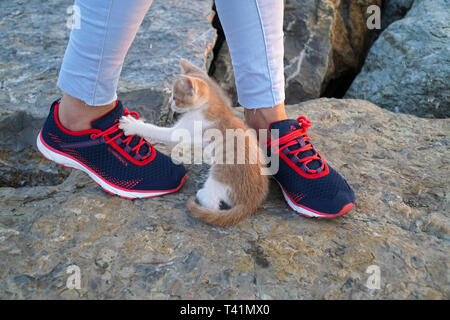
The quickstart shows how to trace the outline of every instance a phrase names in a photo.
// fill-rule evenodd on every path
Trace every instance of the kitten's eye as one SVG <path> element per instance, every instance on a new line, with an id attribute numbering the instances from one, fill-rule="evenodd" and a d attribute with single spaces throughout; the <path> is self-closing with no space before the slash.
<path id="1" fill-rule="evenodd" d="M 174 101 L 177 99 L 173 96 L 172 99 Z"/>

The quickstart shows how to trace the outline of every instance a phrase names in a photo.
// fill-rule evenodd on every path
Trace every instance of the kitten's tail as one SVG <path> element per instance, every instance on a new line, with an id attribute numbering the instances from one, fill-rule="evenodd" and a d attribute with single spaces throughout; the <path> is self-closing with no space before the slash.
<path id="1" fill-rule="evenodd" d="M 232 208 L 227 210 L 213 210 L 202 206 L 196 201 L 196 197 L 192 195 L 187 201 L 187 206 L 192 213 L 201 219 L 208 223 L 224 227 L 230 226 L 238 223 L 254 212 L 256 208 L 252 206 L 242 204 L 238 204 Z"/>

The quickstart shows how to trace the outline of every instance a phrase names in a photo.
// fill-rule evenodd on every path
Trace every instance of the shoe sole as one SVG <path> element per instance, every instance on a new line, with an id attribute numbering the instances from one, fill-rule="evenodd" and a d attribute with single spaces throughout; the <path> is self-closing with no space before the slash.
<path id="1" fill-rule="evenodd" d="M 331 214 L 321 213 L 317 211 L 311 209 L 294 203 L 287 194 L 284 189 L 278 181 L 277 181 L 282 191 L 284 197 L 290 208 L 299 214 L 306 217 L 310 218 L 329 219 L 344 215 L 345 214 L 349 212 L 354 206 L 353 202 L 346 205 L 336 214 Z"/>
<path id="2" fill-rule="evenodd" d="M 143 198 L 147 198 L 160 196 L 172 193 L 178 191 L 186 181 L 186 176 L 183 177 L 178 187 L 169 190 L 147 191 L 135 191 L 129 190 L 115 186 L 103 179 L 81 162 L 76 159 L 57 150 L 49 146 L 42 138 L 42 132 L 41 130 L 37 138 L 37 147 L 39 151 L 45 158 L 62 166 L 82 171 L 89 175 L 92 180 L 108 193 L 128 199 Z"/>

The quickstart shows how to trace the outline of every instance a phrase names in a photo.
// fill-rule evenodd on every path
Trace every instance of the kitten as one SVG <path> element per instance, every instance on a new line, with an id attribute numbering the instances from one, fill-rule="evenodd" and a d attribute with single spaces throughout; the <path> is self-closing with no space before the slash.
<path id="1" fill-rule="evenodd" d="M 194 137 L 194 121 L 202 121 L 202 138 L 203 143 L 213 147 L 214 152 L 211 156 L 212 165 L 207 179 L 202 188 L 197 192 L 196 197 L 190 197 L 187 202 L 188 207 L 194 215 L 209 223 L 221 226 L 229 226 L 238 223 L 253 213 L 266 197 L 268 190 L 268 177 L 261 174 L 262 165 L 260 161 L 261 157 L 256 135 L 250 131 L 242 121 L 233 115 L 230 102 L 218 85 L 202 70 L 183 58 L 180 62 L 184 74 L 174 81 L 172 93 L 171 104 L 172 110 L 182 114 L 180 120 L 171 128 L 165 128 L 145 123 L 130 116 L 120 118 L 119 127 L 128 135 L 137 135 L 168 144 L 174 144 L 179 142 L 173 140 L 172 133 L 178 129 L 188 130 Z M 234 137 L 227 138 L 226 129 L 239 129 L 235 133 L 240 133 L 245 142 L 239 145 Z M 207 138 L 203 134 L 207 129 L 217 129 L 222 135 L 222 139 Z M 245 160 L 241 164 L 235 163 L 239 152 Z M 234 159 L 227 156 L 231 151 Z M 221 210 L 224 206 L 230 208 Z"/>

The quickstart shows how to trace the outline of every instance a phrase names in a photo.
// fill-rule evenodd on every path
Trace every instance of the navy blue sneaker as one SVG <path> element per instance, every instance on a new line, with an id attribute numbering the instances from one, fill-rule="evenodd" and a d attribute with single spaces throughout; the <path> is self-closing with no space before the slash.
<path id="1" fill-rule="evenodd" d="M 46 158 L 64 166 L 84 171 L 100 186 L 107 192 L 126 198 L 143 198 L 159 196 L 177 191 L 185 181 L 185 168 L 181 165 L 175 165 L 169 157 L 159 152 L 145 139 L 137 136 L 125 136 L 122 130 L 118 128 L 118 120 L 124 115 L 131 115 L 139 118 L 138 114 L 124 109 L 120 101 L 117 101 L 116 107 L 105 115 L 91 122 L 92 129 L 74 132 L 63 127 L 59 121 L 58 115 L 59 99 L 52 104 L 49 115 L 37 138 L 37 148 Z"/>
<path id="2" fill-rule="evenodd" d="M 279 171 L 273 176 L 280 186 L 285 199 L 290 207 L 298 213 L 306 217 L 333 218 L 347 213 L 353 208 L 355 201 L 355 196 L 353 191 L 342 176 L 337 173 L 332 167 L 327 164 L 312 145 L 306 133 L 311 124 L 305 117 L 300 117 L 296 120 L 291 119 L 270 123 L 269 130 L 279 129 L 279 139 L 272 141 L 268 140 L 268 147 L 273 146 L 274 150 L 279 156 Z"/>

